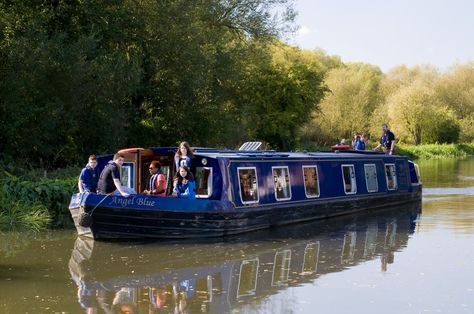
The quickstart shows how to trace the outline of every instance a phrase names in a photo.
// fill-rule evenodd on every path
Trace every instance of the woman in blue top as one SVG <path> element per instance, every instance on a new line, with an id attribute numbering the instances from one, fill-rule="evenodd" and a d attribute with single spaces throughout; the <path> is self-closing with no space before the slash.
<path id="1" fill-rule="evenodd" d="M 185 141 L 180 143 L 178 150 L 175 155 L 175 161 L 176 169 L 178 170 L 180 166 L 186 166 L 189 170 L 191 167 L 191 160 L 194 156 L 193 151 L 190 147 L 188 142 Z"/>
<path id="2" fill-rule="evenodd" d="M 180 166 L 179 169 L 174 178 L 174 182 L 173 195 L 179 198 L 195 199 L 195 181 L 193 176 L 188 167 L 184 166 Z"/>

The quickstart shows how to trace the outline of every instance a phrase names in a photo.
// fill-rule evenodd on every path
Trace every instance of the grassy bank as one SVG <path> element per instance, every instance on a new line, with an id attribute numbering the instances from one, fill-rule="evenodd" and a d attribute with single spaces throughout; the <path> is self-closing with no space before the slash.
<path id="1" fill-rule="evenodd" d="M 428 144 L 424 145 L 413 146 L 403 145 L 397 145 L 399 154 L 408 156 L 412 159 L 432 159 L 455 158 L 466 158 L 474 155 L 474 144 Z"/>
<path id="2" fill-rule="evenodd" d="M 8 173 L 5 173 L 0 179 L 0 229 L 6 230 L 17 229 L 42 230 L 48 228 L 55 228 L 68 227 L 72 226 L 72 221 L 69 215 L 68 206 L 71 194 L 75 193 L 77 189 L 77 177 L 72 177 L 64 179 L 46 179 L 26 180 Z"/>

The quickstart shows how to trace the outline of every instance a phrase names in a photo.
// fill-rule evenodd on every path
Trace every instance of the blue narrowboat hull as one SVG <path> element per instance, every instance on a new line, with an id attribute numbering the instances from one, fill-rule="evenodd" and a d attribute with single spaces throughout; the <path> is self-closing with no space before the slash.
<path id="1" fill-rule="evenodd" d="M 421 201 L 421 185 L 414 185 L 412 191 L 388 194 L 384 193 L 379 193 L 363 196 L 358 195 L 296 202 L 285 204 L 276 204 L 265 206 L 249 206 L 245 208 L 234 208 L 232 203 L 205 199 L 189 200 L 178 199 L 170 197 L 153 197 L 142 195 L 133 195 L 128 198 L 116 195 L 110 196 L 90 194 L 83 195 L 75 194 L 71 200 L 70 210 L 79 234 L 97 239 L 126 239 L 171 238 L 220 237 L 299 222 L 321 219 L 364 211 L 369 211 Z M 93 209 L 93 224 L 88 228 L 80 226 L 78 220 L 81 211 L 89 212 Z M 105 197 L 109 198 L 102 201 Z"/>

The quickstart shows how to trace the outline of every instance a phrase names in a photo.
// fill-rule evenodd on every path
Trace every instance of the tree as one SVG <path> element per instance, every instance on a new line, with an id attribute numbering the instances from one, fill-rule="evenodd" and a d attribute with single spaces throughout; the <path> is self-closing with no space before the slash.
<path id="1" fill-rule="evenodd" d="M 0 114 L 1 159 L 22 156 L 35 166 L 54 167 L 81 161 L 90 153 L 110 152 L 124 146 L 172 145 L 183 139 L 188 139 L 195 145 L 233 145 L 236 141 L 234 137 L 240 125 L 233 126 L 234 121 L 245 121 L 241 116 L 242 102 L 234 100 L 246 87 L 245 83 L 247 58 L 258 46 L 260 51 L 270 42 L 290 28 L 293 17 L 292 0 L 221 0 L 189 2 L 184 0 L 144 1 L 123 0 L 113 1 L 78 0 L 28 1 L 13 0 L 0 3 Z"/>
<path id="2" fill-rule="evenodd" d="M 316 109 L 326 90 L 323 82 L 324 72 L 323 66 L 313 53 L 282 44 L 276 44 L 270 47 L 271 54 L 256 56 L 246 69 L 245 84 L 244 88 L 239 99 L 240 106 L 248 116 L 246 124 L 247 132 L 251 137 L 261 139 L 268 142 L 271 146 L 285 150 L 292 149 L 298 142 L 298 127 L 309 121 L 311 112 Z"/>
<path id="3" fill-rule="evenodd" d="M 436 96 L 435 91 L 431 86 L 427 86 L 424 81 L 416 81 L 411 85 L 403 87 L 389 97 L 387 102 L 389 118 L 394 129 L 399 138 L 403 141 L 415 144 L 440 142 L 444 143 L 449 142 L 457 142 L 459 134 L 459 127 L 454 119 L 453 113 L 439 101 Z"/>
<path id="4" fill-rule="evenodd" d="M 325 81 L 330 91 L 321 104 L 319 113 L 315 113 L 311 125 L 321 131 L 321 135 L 322 145 L 328 145 L 334 143 L 342 138 L 352 138 L 354 131 L 363 132 L 367 130 L 369 126 L 369 119 L 378 104 L 378 91 L 382 73 L 379 68 L 371 65 L 355 63 L 332 69 L 327 74 Z"/>
<path id="5" fill-rule="evenodd" d="M 436 93 L 438 98 L 451 109 L 454 116 L 459 122 L 459 124 L 461 131 L 460 137 L 462 141 L 467 142 L 474 140 L 473 122 L 474 120 L 474 62 L 464 64 L 460 64 L 455 66 L 442 76 L 436 85 Z"/>

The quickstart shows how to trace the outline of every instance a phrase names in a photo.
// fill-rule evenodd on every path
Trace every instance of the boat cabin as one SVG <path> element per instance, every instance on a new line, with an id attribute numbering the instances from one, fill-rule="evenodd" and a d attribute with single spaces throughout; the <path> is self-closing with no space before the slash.
<path id="1" fill-rule="evenodd" d="M 409 192 L 413 184 L 419 184 L 419 173 L 416 165 L 402 156 L 388 156 L 381 153 L 344 151 L 338 153 L 308 153 L 302 152 L 280 153 L 272 151 L 237 151 L 197 148 L 192 161 L 191 171 L 194 175 L 196 183 L 196 198 L 221 200 L 224 192 L 225 196 L 237 207 L 282 203 L 290 203 L 347 196 L 368 195 L 384 193 Z M 165 175 L 167 182 L 167 195 L 171 195 L 173 186 L 173 177 L 176 172 L 174 158 L 176 147 L 161 147 L 159 148 L 131 148 L 118 151 L 126 158 L 121 170 L 122 184 L 138 193 L 145 189 L 149 175 L 148 168 L 152 160 L 158 160 L 161 165 L 161 172 Z"/>

